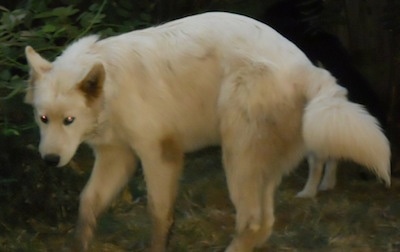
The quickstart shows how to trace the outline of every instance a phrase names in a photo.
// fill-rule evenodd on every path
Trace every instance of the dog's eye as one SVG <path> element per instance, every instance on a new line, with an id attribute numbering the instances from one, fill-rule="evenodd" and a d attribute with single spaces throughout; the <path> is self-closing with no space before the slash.
<path id="1" fill-rule="evenodd" d="M 75 117 L 69 116 L 65 118 L 63 122 L 65 126 L 66 125 L 67 126 L 73 123 L 75 119 Z"/>
<path id="2" fill-rule="evenodd" d="M 47 124 L 49 120 L 47 116 L 43 115 L 39 117 L 41 118 L 40 119 L 42 123 Z"/>

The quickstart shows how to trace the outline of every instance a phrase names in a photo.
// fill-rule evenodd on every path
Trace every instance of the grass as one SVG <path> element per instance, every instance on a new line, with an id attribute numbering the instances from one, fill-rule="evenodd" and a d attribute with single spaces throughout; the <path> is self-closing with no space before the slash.
<path id="1" fill-rule="evenodd" d="M 388 190 L 374 179 L 365 179 L 360 176 L 362 169 L 349 163 L 343 163 L 339 169 L 337 188 L 332 191 L 322 192 L 314 199 L 300 199 L 294 197 L 305 183 L 307 172 L 304 162 L 296 171 L 286 177 L 277 191 L 275 211 L 276 220 L 273 233 L 267 244 L 256 251 L 361 251 L 400 251 L 400 199 L 400 180 L 394 177 L 392 187 Z M 222 168 L 219 149 L 213 148 L 195 154 L 187 155 L 186 168 L 181 180 L 180 193 L 176 203 L 175 220 L 170 236 L 169 251 L 178 252 L 216 252 L 223 251 L 230 241 L 234 232 L 234 210 L 229 199 Z M 145 186 L 139 171 L 125 192 L 99 220 L 98 227 L 90 251 L 145 251 L 150 237 L 150 222 L 146 208 Z M 32 211 L 32 218 L 25 218 L 25 222 L 13 224 L 8 220 L 0 220 L 0 251 L 59 251 L 73 238 L 73 229 L 76 217 L 77 197 L 70 197 L 70 203 L 74 212 L 56 222 L 48 220 L 42 215 Z M 81 155 L 74 167 L 79 170 L 82 165 L 90 166 L 91 158 L 86 155 Z M 63 190 L 68 191 L 70 187 L 82 188 L 85 180 L 80 178 L 76 183 L 62 184 Z M 85 171 L 79 176 L 85 178 L 89 172 Z"/>

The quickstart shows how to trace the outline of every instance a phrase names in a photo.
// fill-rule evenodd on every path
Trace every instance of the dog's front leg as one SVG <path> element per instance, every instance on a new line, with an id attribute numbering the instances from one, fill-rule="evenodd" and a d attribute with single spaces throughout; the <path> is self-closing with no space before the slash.
<path id="1" fill-rule="evenodd" d="M 161 140 L 154 145 L 147 146 L 147 147 L 138 151 L 143 165 L 144 174 L 147 186 L 148 202 L 148 206 L 151 215 L 153 227 L 152 233 L 151 252 L 161 252 L 166 250 L 167 239 L 170 227 L 173 221 L 173 205 L 175 201 L 178 185 L 178 181 L 182 170 L 183 162 L 183 152 L 180 143 L 172 138 L 168 137 Z"/>
<path id="2" fill-rule="evenodd" d="M 114 197 L 128 181 L 135 169 L 136 165 L 136 159 L 134 154 L 129 147 L 122 145 L 104 145 L 95 147 L 95 164 L 89 180 L 82 193 L 81 196 L 79 211 L 79 218 L 77 230 L 77 238 L 81 250 L 87 250 L 89 242 L 91 241 L 96 223 L 96 217 L 106 209 Z"/>

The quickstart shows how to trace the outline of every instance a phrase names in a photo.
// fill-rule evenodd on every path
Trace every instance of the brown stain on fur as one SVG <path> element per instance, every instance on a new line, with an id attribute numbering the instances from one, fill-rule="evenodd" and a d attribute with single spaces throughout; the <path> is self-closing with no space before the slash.
<path id="1" fill-rule="evenodd" d="M 161 153 L 162 160 L 169 163 L 179 163 L 182 161 L 183 157 L 183 151 L 181 145 L 177 139 L 171 135 L 169 135 L 165 137 L 160 141 Z"/>

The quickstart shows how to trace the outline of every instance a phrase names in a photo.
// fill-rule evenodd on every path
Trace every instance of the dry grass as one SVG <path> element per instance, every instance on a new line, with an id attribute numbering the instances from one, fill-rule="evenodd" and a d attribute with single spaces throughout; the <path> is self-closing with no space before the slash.
<path id="1" fill-rule="evenodd" d="M 340 169 L 337 190 L 320 193 L 316 199 L 299 199 L 294 197 L 304 184 L 307 173 L 306 167 L 303 163 L 299 169 L 284 179 L 276 195 L 276 221 L 274 231 L 267 245 L 257 251 L 400 251 L 400 180 L 394 179 L 392 188 L 386 189 L 374 179 L 360 179 L 360 168 L 350 164 L 343 164 Z M 171 233 L 169 251 L 178 252 L 186 252 L 223 251 L 234 234 L 234 211 L 228 197 L 218 149 L 210 149 L 199 153 L 191 155 L 187 158 L 185 172 L 181 180 L 181 188 L 176 208 L 176 220 Z M 134 197 L 132 202 L 127 196 L 121 199 L 100 219 L 95 239 L 90 251 L 144 251 L 149 240 L 150 223 L 145 205 L 146 200 L 144 183 L 139 173 L 129 186 Z M 39 220 L 31 219 L 24 225 L 11 225 L 5 220 L 1 221 L 0 247 L 7 251 L 59 251 L 72 237 L 75 215 L 51 226 L 44 218 Z M 75 198 L 70 204 L 78 204 Z"/>

